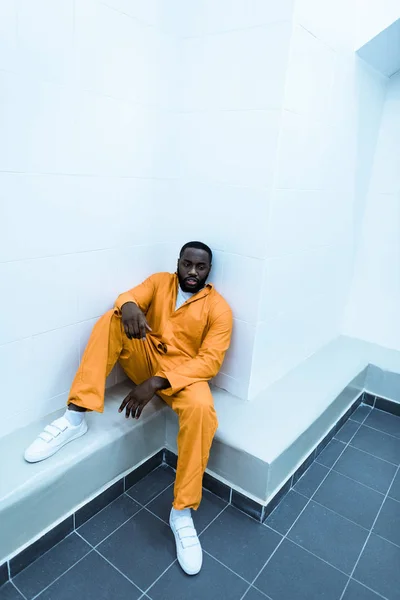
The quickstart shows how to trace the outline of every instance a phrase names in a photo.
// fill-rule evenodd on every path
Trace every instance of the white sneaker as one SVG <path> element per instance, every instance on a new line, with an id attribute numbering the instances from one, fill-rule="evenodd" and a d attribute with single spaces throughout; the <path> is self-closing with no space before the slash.
<path id="1" fill-rule="evenodd" d="M 46 426 L 42 432 L 26 450 L 24 456 L 26 461 L 31 463 L 41 461 L 53 455 L 65 445 L 69 442 L 74 440 L 80 437 L 86 433 L 88 429 L 85 418 L 79 426 L 74 426 L 63 416 Z"/>
<path id="2" fill-rule="evenodd" d="M 189 575 L 197 575 L 201 569 L 202 563 L 202 550 L 192 518 L 190 509 L 185 509 L 181 511 L 175 511 L 172 509 L 170 515 L 170 526 L 175 537 L 177 553 L 177 557 L 180 565 L 184 572 Z"/>

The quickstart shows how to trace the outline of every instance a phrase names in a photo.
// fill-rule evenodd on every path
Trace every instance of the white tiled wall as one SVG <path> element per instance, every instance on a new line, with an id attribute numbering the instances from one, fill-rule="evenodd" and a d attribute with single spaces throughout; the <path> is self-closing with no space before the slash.
<path id="1" fill-rule="evenodd" d="M 362 215 L 368 178 L 384 96 L 386 79 L 372 72 L 354 55 L 355 7 L 353 2 L 320 2 L 316 0 L 296 0 L 286 79 L 282 118 L 273 186 L 271 192 L 262 288 L 248 397 L 252 398 L 269 384 L 284 375 L 341 332 L 341 323 L 351 279 L 357 229 L 356 224 Z"/>
<path id="2" fill-rule="evenodd" d="M 349 335 L 395 349 L 400 350 L 400 322 L 398 316 L 400 297 L 400 101 L 400 75 L 395 75 L 389 81 L 369 187 L 369 191 L 362 224 L 353 280 L 344 323 L 344 330 Z"/>
<path id="3" fill-rule="evenodd" d="M 176 247 L 159 215 L 172 196 L 168 181 L 157 178 L 160 159 L 158 140 L 175 92 L 171 85 L 175 65 L 172 59 L 177 44 L 174 37 L 161 27 L 158 3 L 153 1 L 93 0 L 0 0 L 0 279 L 2 283 L 0 337 L 1 372 L 0 387 L 0 436 L 63 405 L 87 337 L 96 318 L 113 304 L 117 294 L 139 282 L 152 271 L 174 269 Z M 121 375 L 115 372 L 110 384 Z"/>

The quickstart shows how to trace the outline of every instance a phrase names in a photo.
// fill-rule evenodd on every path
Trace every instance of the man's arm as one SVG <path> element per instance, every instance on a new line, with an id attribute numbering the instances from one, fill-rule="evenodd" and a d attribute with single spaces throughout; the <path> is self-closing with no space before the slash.
<path id="1" fill-rule="evenodd" d="M 200 381 L 209 381 L 219 372 L 231 339 L 233 317 L 230 309 L 215 317 L 202 344 L 198 353 L 194 358 L 186 360 L 177 367 L 169 371 L 160 371 L 156 375 L 164 380 L 167 379 L 170 387 L 164 389 L 164 394 L 169 395 L 173 395 L 177 393 L 187 386 Z"/>
<path id="2" fill-rule="evenodd" d="M 115 310 L 121 311 L 123 305 L 132 302 L 136 304 L 145 315 L 150 305 L 154 295 L 156 287 L 156 275 L 152 275 L 139 285 L 126 292 L 121 294 L 117 299 L 115 303 Z"/>

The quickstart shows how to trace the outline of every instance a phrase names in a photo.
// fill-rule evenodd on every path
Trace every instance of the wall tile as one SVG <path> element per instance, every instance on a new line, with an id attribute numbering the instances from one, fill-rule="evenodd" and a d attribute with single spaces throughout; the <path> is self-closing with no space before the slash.
<path id="1" fill-rule="evenodd" d="M 132 17 L 148 25 L 154 25 L 159 24 L 161 8 L 157 0 L 147 0 L 145 3 L 140 0 L 102 0 L 103 3 Z"/>
<path id="2" fill-rule="evenodd" d="M 323 120 L 327 118 L 330 105 L 334 75 L 335 55 L 333 51 L 300 26 L 295 26 L 291 42 L 290 55 L 287 72 L 284 105 L 285 109 L 319 120 Z"/>
<path id="3" fill-rule="evenodd" d="M 36 81 L 30 73 L 21 77 L 11 73 L 0 72 L 0 127 L 7 144 L 0 147 L 0 170 L 12 171 L 71 172 L 73 144 L 74 100 L 71 90 L 49 83 Z"/>
<path id="4" fill-rule="evenodd" d="M 336 189 L 347 190 L 352 189 L 355 158 L 355 145 L 353 144 L 343 146 L 342 131 L 332 127 L 322 122 L 316 122 L 300 115 L 284 111 L 278 156 L 276 187 L 283 189 L 297 189 L 318 190 Z"/>
<path id="5" fill-rule="evenodd" d="M 4 263 L 0 265 L 0 278 L 8 295 L 3 295 L 0 301 L 2 314 L 7 316 L 0 330 L 0 343 L 5 343 L 27 337 L 76 322 L 77 318 L 77 294 L 78 276 L 73 259 L 69 256 Z"/>
<path id="6" fill-rule="evenodd" d="M 160 40 L 155 29 L 141 23 L 121 12 L 112 9 L 103 3 L 92 0 L 83 0 L 76 3 L 75 20 L 75 75 L 78 85 L 84 89 L 96 91 L 115 98 L 126 99 L 145 104 L 155 104 L 158 48 Z"/>
<path id="7" fill-rule="evenodd" d="M 0 69 L 10 70 L 14 70 L 16 67 L 17 32 L 17 5 L 16 0 L 0 0 Z"/>
<path id="8" fill-rule="evenodd" d="M 260 321 L 273 318 L 292 310 L 305 308 L 313 298 L 326 294 L 336 296 L 339 290 L 347 289 L 349 270 L 347 266 L 349 251 L 346 246 L 336 244 L 330 247 L 324 247 L 310 251 L 288 255 L 284 257 L 276 258 L 266 261 L 265 269 L 266 269 L 260 303 Z"/>
<path id="9" fill-rule="evenodd" d="M 269 187 L 272 181 L 280 119 L 280 113 L 276 111 L 228 111 L 224 112 L 182 114 L 180 128 L 181 133 L 182 171 L 186 176 L 198 179 L 216 181 L 246 186 Z"/>
<path id="10" fill-rule="evenodd" d="M 79 326 L 75 325 L 36 336 L 32 339 L 34 376 L 31 386 L 31 391 L 32 397 L 36 398 L 39 402 L 47 400 L 68 391 L 79 364 Z"/>
<path id="11" fill-rule="evenodd" d="M 184 108 L 188 110 L 195 109 L 228 109 L 232 110 L 255 109 L 279 109 L 282 103 L 291 29 L 289 21 L 262 27 L 235 31 L 203 38 L 190 38 L 183 41 L 184 54 L 183 79 Z"/>
<path id="12" fill-rule="evenodd" d="M 3 423 L 0 427 L 0 436 L 4 431 L 4 423 L 15 413 L 21 412 L 29 407 L 33 401 L 29 387 L 34 375 L 32 362 L 33 354 L 31 337 L 20 341 L 0 346 L 0 357 L 2 368 L 2 374 L 0 382 L 0 409 Z"/>
<path id="13" fill-rule="evenodd" d="M 70 81 L 71 77 L 73 41 L 74 11 L 74 0 L 66 0 L 62 2 L 55 2 L 51 0 L 38 0 L 33 3 L 29 0 L 20 0 L 18 4 L 18 64 L 20 72 L 28 72 L 33 76 L 48 81 L 64 83 Z"/>
<path id="14" fill-rule="evenodd" d="M 248 400 L 249 382 L 245 380 L 241 380 L 233 378 L 221 372 L 214 378 L 213 383 L 219 387 L 227 391 L 237 397 L 243 400 Z"/>
<path id="15" fill-rule="evenodd" d="M 145 177 L 151 174 L 152 158 L 155 126 L 153 116 L 153 111 L 133 105 L 131 102 L 119 100 L 109 97 L 100 97 L 88 92 L 83 92 L 76 96 L 76 116 L 74 126 L 74 160 L 72 172 L 83 174 Z M 86 135 L 81 135 L 84 130 Z"/>
<path id="16" fill-rule="evenodd" d="M 275 190 L 273 194 L 268 225 L 267 256 L 278 256 L 310 249 L 314 247 L 338 243 L 343 236 L 348 236 L 351 231 L 352 225 L 353 197 L 351 193 L 314 190 Z"/>
<path id="17" fill-rule="evenodd" d="M 254 326 L 248 323 L 234 319 L 234 321 L 231 345 L 224 361 L 221 372 L 235 379 L 245 382 L 249 382 L 252 367 L 253 351 L 256 330 Z"/>
<path id="18" fill-rule="evenodd" d="M 303 27 L 309 31 L 317 38 L 336 50 L 345 51 L 353 51 L 354 47 L 354 39 L 356 16 L 356 4 L 347 0 L 335 0 L 335 2 L 328 2 L 322 3 L 317 0 L 297 0 L 295 8 L 295 20 L 300 23 Z"/>
<path id="19" fill-rule="evenodd" d="M 291 19 L 294 4 L 293 0 L 282 0 L 278 3 L 273 0 L 220 0 L 217 4 L 211 0 L 205 0 L 204 5 L 204 27 L 206 32 L 213 33 L 263 25 Z"/>
<path id="20" fill-rule="evenodd" d="M 226 254 L 224 261 L 223 282 L 222 293 L 231 306 L 235 318 L 254 325 L 257 322 L 259 301 L 262 283 L 263 267 L 263 261 L 256 259 L 238 255 Z"/>

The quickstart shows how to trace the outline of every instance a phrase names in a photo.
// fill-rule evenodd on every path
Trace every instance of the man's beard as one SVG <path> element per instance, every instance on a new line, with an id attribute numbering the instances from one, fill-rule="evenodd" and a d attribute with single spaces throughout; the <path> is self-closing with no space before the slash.
<path id="1" fill-rule="evenodd" d="M 197 286 L 187 286 L 185 279 L 181 276 L 179 272 L 178 271 L 178 276 L 179 284 L 182 290 L 183 291 L 189 293 L 195 294 L 199 291 L 205 286 L 206 280 L 198 280 L 198 282 Z M 194 278 L 186 278 L 189 279 L 196 279 Z"/>

